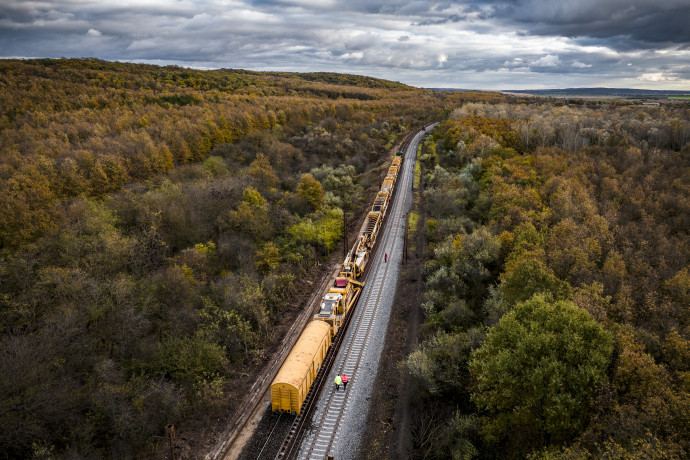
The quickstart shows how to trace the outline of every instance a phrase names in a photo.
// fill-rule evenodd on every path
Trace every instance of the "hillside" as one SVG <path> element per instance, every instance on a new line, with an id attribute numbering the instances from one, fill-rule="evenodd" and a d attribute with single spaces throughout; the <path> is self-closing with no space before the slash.
<path id="1" fill-rule="evenodd" d="M 190 455 L 202 457 L 224 417 L 232 413 L 285 325 L 289 324 L 309 288 L 304 282 L 335 249 L 343 235 L 343 222 L 356 220 L 379 182 L 385 158 L 410 128 L 441 116 L 464 99 L 505 100 L 497 94 L 452 95 L 416 89 L 401 84 L 352 75 L 268 73 L 224 69 L 208 71 L 83 59 L 0 60 L 0 407 L 0 458 L 67 457 L 159 457 L 166 424 L 174 424 Z"/>
<path id="2" fill-rule="evenodd" d="M 381 387 L 396 381 L 409 412 L 409 427 L 401 423 L 389 430 L 391 454 L 406 448 L 411 458 L 546 459 L 683 459 L 690 453 L 690 314 L 690 137 L 690 112 L 684 107 L 562 106 L 538 102 L 515 104 L 465 104 L 433 132 L 421 152 L 421 195 L 417 209 L 426 252 L 419 254 L 424 288 L 420 306 L 426 321 L 420 326 L 419 345 L 404 360 L 404 366 L 381 378 Z M 376 426 L 386 426 L 385 407 L 399 407 L 390 391 Z M 372 441 L 366 459 L 382 458 L 379 446 Z"/>

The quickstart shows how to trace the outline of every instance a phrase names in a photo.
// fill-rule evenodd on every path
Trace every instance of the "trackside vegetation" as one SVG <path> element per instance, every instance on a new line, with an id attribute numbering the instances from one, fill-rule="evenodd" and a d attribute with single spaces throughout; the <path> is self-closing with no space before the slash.
<path id="1" fill-rule="evenodd" d="M 504 99 L 501 95 L 434 93 L 372 78 L 331 74 L 260 73 L 226 69 L 211 71 L 77 59 L 0 60 L 0 458 L 139 458 L 161 455 L 167 423 L 175 425 L 183 456 L 203 458 L 236 409 L 297 312 L 310 286 L 304 282 L 336 248 L 343 235 L 343 212 L 355 217 L 365 210 L 384 173 L 387 157 L 410 129 L 449 113 L 462 100 Z"/>
<path id="2" fill-rule="evenodd" d="M 687 107 L 570 106 L 524 102 L 516 104 L 468 103 L 459 108 L 427 138 L 421 158 L 425 191 L 422 199 L 428 248 L 424 269 L 424 322 L 418 348 L 404 360 L 404 369 L 412 384 L 412 458 L 484 459 L 505 458 L 560 459 L 614 458 L 682 459 L 690 455 L 690 315 L 690 231 L 690 114 Z"/>

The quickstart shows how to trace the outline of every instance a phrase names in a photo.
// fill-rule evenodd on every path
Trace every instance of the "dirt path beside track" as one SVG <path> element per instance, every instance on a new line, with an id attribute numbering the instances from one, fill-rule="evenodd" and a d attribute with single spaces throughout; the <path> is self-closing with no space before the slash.
<path id="1" fill-rule="evenodd" d="M 212 426 L 214 431 L 206 436 L 204 444 L 194 452 L 189 448 L 186 458 L 192 458 L 209 460 L 217 458 L 230 459 L 239 459 L 243 454 L 243 450 L 251 445 L 255 434 L 261 438 L 262 433 L 255 433 L 255 429 L 261 431 L 263 416 L 266 412 L 264 404 L 259 404 L 248 407 L 242 418 L 243 422 L 235 422 L 240 404 L 244 402 L 244 396 L 251 392 L 256 381 L 264 381 L 266 376 L 274 371 L 268 368 L 276 359 L 282 348 L 277 342 L 271 349 L 265 351 L 261 369 L 254 370 L 250 368 L 244 369 L 243 377 L 246 377 L 242 385 L 236 385 L 231 393 L 241 396 L 233 407 L 228 410 L 228 421 L 217 420 L 217 424 Z M 299 314 L 311 302 L 320 300 L 324 290 L 323 286 L 319 287 L 325 278 L 335 276 L 344 256 L 344 249 L 348 249 L 356 237 L 366 215 L 364 209 L 356 219 L 347 219 L 347 237 L 343 251 L 335 250 L 327 263 L 323 263 L 312 271 L 308 280 L 304 283 L 295 299 L 293 310 L 282 315 L 283 321 L 277 325 L 277 337 L 285 337 Z M 370 188 L 366 202 L 371 202 L 378 189 Z M 264 391 L 261 401 L 269 400 L 270 394 Z M 383 165 L 375 173 L 379 175 L 386 173 Z M 302 326 L 312 318 L 313 310 L 303 322 Z M 295 341 L 299 335 L 298 332 L 292 335 Z M 394 154 L 395 148 L 390 153 L 389 158 Z M 314 305 L 318 308 L 318 302 Z"/>
<path id="2" fill-rule="evenodd" d="M 369 413 L 366 422 L 366 435 L 362 442 L 357 458 L 368 460 L 393 459 L 407 459 L 412 448 L 412 436 L 410 430 L 411 413 L 410 404 L 410 389 L 400 367 L 401 361 L 414 351 L 417 345 L 420 325 L 424 317 L 421 308 L 423 288 L 422 277 L 423 256 L 426 252 L 424 226 L 424 219 L 420 217 L 415 238 L 414 250 L 408 252 L 408 261 L 403 267 L 396 291 L 394 302 L 394 312 L 391 316 L 387 330 L 383 355 L 387 358 L 381 361 L 371 397 Z M 419 212 L 418 198 L 412 210 Z M 423 190 L 418 190 L 415 196 L 420 196 Z"/>

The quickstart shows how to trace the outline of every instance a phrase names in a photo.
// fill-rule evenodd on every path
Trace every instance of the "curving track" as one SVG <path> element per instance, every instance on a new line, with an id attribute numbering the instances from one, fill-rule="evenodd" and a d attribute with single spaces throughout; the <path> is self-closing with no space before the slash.
<path id="1" fill-rule="evenodd" d="M 270 403 L 255 403 L 253 411 L 266 412 L 252 438 L 241 453 L 232 449 L 238 429 L 205 458 L 232 460 L 238 457 L 248 460 L 275 458 L 280 460 L 296 458 L 299 451 L 300 458 L 326 458 L 326 451 L 334 452 L 337 448 L 349 452 L 343 455 L 337 454 L 336 459 L 352 458 L 359 441 L 359 434 L 366 416 L 368 391 L 363 391 L 363 387 L 373 382 L 384 339 L 401 258 L 405 217 L 411 201 L 411 188 L 417 145 L 425 133 L 421 131 L 406 138 L 401 147 L 407 156 L 396 184 L 396 190 L 377 240 L 376 247 L 365 273 L 365 286 L 358 305 L 345 319 L 352 327 L 345 326 L 336 336 L 317 378 L 302 408 L 302 415 L 297 417 L 290 428 L 286 425 L 293 417 L 288 417 L 284 420 L 270 412 Z M 337 371 L 345 372 L 352 377 L 347 394 L 342 391 L 335 394 L 332 383 Z M 291 347 L 286 337 L 281 356 L 276 362 L 280 366 Z M 325 287 L 322 283 L 311 303 L 321 299 Z M 268 399 L 268 384 L 260 391 L 262 401 Z M 248 409 L 241 422 L 234 425 L 244 426 L 251 414 Z M 391 259 L 389 264 L 383 264 L 383 255 L 386 251 Z M 331 283 L 337 272 L 323 280 Z M 305 450 L 304 446 L 311 438 L 313 444 Z M 306 317 L 297 321 L 303 328 Z M 293 344 L 299 334 L 290 335 Z M 306 311 L 313 315 L 311 305 Z M 335 441 L 342 438 L 341 447 Z M 246 399 L 256 400 L 256 395 Z M 324 407 L 330 407 L 330 411 L 324 411 Z M 277 368 L 268 373 L 275 374 Z M 375 363 L 370 362 L 375 356 Z"/>
<path id="2" fill-rule="evenodd" d="M 320 282 L 308 305 L 301 313 L 285 335 L 278 352 L 277 356 L 252 387 L 223 434 L 221 442 L 210 452 L 206 456 L 206 460 L 232 460 L 238 458 L 239 453 L 232 450 L 234 444 L 237 438 L 253 416 L 257 415 L 255 411 L 263 411 L 266 406 L 266 400 L 270 401 L 270 384 L 282 363 L 293 347 L 299 336 L 300 332 L 311 319 L 321 299 L 320 293 L 333 283 L 334 274 L 329 272 Z M 281 441 L 276 441 L 280 444 L 284 435 L 284 430 L 276 430 L 280 433 Z"/>
<path id="3" fill-rule="evenodd" d="M 388 319 L 390 315 L 402 256 L 406 218 L 411 202 L 411 190 L 417 146 L 426 132 L 420 131 L 406 147 L 402 173 L 395 186 L 396 192 L 392 208 L 388 210 L 387 222 L 378 238 L 376 254 L 370 265 L 364 289 L 351 323 L 319 399 L 312 420 L 312 428 L 305 433 L 298 455 L 300 459 L 325 459 L 328 455 L 340 460 L 353 459 L 357 450 L 366 418 L 368 403 L 383 345 Z M 349 374 L 350 380 L 347 391 L 336 391 L 332 383 L 337 372 Z M 388 263 L 384 262 L 384 253 L 388 253 Z"/>

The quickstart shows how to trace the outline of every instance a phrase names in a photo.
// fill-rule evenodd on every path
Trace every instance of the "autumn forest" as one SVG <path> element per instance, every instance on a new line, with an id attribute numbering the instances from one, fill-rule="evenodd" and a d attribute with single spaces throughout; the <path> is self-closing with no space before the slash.
<path id="1" fill-rule="evenodd" d="M 686 458 L 690 451 L 690 240 L 690 120 L 688 108 L 652 108 L 637 106 L 560 106 L 540 103 L 466 104 L 456 110 L 426 142 L 422 154 L 425 220 L 422 224 L 428 243 L 423 272 L 425 321 L 419 348 L 405 360 L 405 374 L 417 387 L 412 447 L 415 458 L 650 459 Z"/>
<path id="2" fill-rule="evenodd" d="M 371 203 L 391 156 L 406 134 L 425 123 L 440 121 L 419 150 L 418 229 L 424 238 L 422 324 L 416 350 L 400 363 L 400 374 L 414 389 L 409 455 L 419 459 L 524 458 L 547 459 L 613 458 L 685 458 L 690 452 L 690 110 L 687 105 L 647 107 L 618 103 L 576 105 L 540 99 L 525 100 L 496 93 L 431 91 L 373 78 L 338 74 L 199 70 L 83 59 L 0 60 L 0 458 L 160 458 L 166 424 L 175 424 L 201 440 L 205 428 L 235 408 L 246 385 L 279 339 L 277 326 L 289 324 L 300 306 L 290 300 L 306 294 L 305 279 L 342 249 L 342 239 Z"/>
<path id="3" fill-rule="evenodd" d="M 129 457 L 155 453 L 166 424 L 201 427 L 241 399 L 232 386 L 251 378 L 245 371 L 265 363 L 264 350 L 278 340 L 275 325 L 290 321 L 298 306 L 290 301 L 301 287 L 299 280 L 335 249 L 343 234 L 344 212 L 352 219 L 365 209 L 384 171 L 386 156 L 408 130 L 444 113 L 444 97 L 402 85 L 368 78 L 327 74 L 261 74 L 231 70 L 207 72 L 90 60 L 0 61 L 0 252 L 0 402 L 0 457 L 85 456 Z"/>

